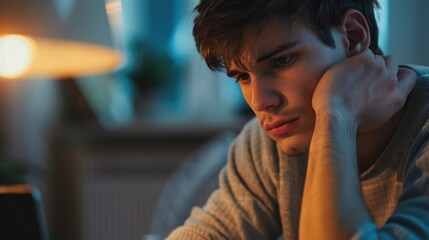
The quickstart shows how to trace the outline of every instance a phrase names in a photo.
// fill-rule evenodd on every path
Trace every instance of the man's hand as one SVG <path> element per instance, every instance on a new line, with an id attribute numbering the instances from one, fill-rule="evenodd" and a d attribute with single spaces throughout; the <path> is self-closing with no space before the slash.
<path id="1" fill-rule="evenodd" d="M 379 127 L 383 124 L 402 108 L 410 91 L 411 91 L 415 83 L 415 73 L 407 69 L 401 69 L 398 76 L 398 66 L 394 58 L 374 55 L 370 49 L 349 58 L 336 64 L 326 71 L 315 90 L 312 103 L 316 114 L 321 112 L 325 114 L 345 114 L 349 117 L 354 120 L 359 131 L 367 131 Z"/>
<path id="2" fill-rule="evenodd" d="M 381 126 L 386 122 L 402 108 L 408 95 L 415 83 L 415 76 L 413 72 L 405 69 L 398 72 L 398 66 L 393 58 L 374 55 L 369 49 L 361 53 L 336 64 L 325 72 L 315 90 L 312 102 L 316 115 L 316 121 L 309 152 L 309 158 L 303 196 L 300 220 L 300 239 L 350 239 L 362 224 L 371 220 L 371 215 L 366 207 L 361 194 L 357 158 L 358 152 L 356 135 L 358 131 L 371 131 Z M 379 136 L 375 135 L 373 141 L 380 141 Z"/>

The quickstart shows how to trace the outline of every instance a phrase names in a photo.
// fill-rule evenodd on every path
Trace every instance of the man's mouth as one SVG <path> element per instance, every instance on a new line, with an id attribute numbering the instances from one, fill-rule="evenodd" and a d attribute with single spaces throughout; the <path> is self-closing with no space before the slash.
<path id="1" fill-rule="evenodd" d="M 299 126 L 299 117 L 294 119 L 283 121 L 279 121 L 268 123 L 264 125 L 265 130 L 273 137 L 281 137 L 290 134 L 293 130 Z"/>

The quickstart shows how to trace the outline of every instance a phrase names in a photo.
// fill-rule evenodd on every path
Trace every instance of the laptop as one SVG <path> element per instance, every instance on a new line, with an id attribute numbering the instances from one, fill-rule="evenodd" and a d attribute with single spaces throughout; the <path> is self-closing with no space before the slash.
<path id="1" fill-rule="evenodd" d="M 41 196 L 40 192 L 35 188 L 25 184 L 21 184 L 17 185 L 0 185 L 0 239 L 5 240 L 48 240 L 48 235 L 46 223 L 42 207 Z"/>

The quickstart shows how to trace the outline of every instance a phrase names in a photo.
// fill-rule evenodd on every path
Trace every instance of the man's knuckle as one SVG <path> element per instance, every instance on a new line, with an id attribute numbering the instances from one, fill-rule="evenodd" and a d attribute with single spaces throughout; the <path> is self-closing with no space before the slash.
<path id="1" fill-rule="evenodd" d="M 397 86 L 398 88 L 398 83 L 395 78 L 389 78 L 389 79 L 386 84 L 386 86 L 389 91 L 393 91 L 396 90 Z"/>

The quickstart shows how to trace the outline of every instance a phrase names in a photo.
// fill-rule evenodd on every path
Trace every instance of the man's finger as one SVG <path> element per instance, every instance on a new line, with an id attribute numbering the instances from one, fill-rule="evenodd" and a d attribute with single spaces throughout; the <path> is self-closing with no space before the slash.
<path id="1" fill-rule="evenodd" d="M 399 68 L 398 73 L 398 89 L 401 94 L 405 94 L 404 95 L 406 98 L 410 92 L 411 92 L 415 85 L 417 76 L 415 72 L 409 69 L 405 68 Z"/>
<path id="2" fill-rule="evenodd" d="M 399 69 L 398 63 L 395 57 L 394 57 L 390 55 L 382 57 L 384 60 L 386 66 L 388 70 L 394 72 L 396 75 L 398 72 L 398 67 Z"/>

